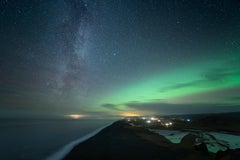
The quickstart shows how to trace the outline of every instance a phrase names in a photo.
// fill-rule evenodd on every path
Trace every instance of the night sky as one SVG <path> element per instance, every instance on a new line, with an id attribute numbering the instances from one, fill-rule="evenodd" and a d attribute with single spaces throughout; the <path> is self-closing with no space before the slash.
<path id="1" fill-rule="evenodd" d="M 138 115 L 230 112 L 240 111 L 240 0 L 234 0 L 105 0 L 12 0 L 0 0 L 0 117 L 62 117 L 69 114 L 78 114 L 90 117 L 106 117 Z"/>

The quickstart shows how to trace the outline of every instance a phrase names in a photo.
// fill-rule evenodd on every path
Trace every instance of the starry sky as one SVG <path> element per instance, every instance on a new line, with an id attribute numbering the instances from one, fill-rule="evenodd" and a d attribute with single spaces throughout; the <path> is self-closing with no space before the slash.
<path id="1" fill-rule="evenodd" d="M 140 115 L 233 112 L 240 111 L 240 1 L 236 0 L 119 0 L 20 0 L 0 0 L 0 117 L 43 117 L 56 117 L 71 114 L 78 114 L 89 117 L 106 117 Z"/>

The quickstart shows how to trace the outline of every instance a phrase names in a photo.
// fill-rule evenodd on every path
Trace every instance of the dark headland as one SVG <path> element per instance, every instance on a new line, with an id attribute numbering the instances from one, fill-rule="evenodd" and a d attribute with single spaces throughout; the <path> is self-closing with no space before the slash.
<path id="1" fill-rule="evenodd" d="M 189 134 L 184 137 L 179 144 L 172 143 L 167 139 L 165 137 L 150 131 L 145 127 L 140 125 L 134 125 L 126 120 L 122 120 L 114 123 L 110 126 L 104 129 L 93 137 L 76 146 L 63 160 L 94 160 L 98 159 L 111 160 L 126 160 L 130 159 L 143 160 L 205 160 L 239 160 L 240 158 L 239 149 L 232 150 L 228 150 L 223 152 L 219 152 L 216 154 L 208 152 L 205 144 L 195 145 L 195 140 L 196 136 L 192 134 Z"/>
<path id="2" fill-rule="evenodd" d="M 141 160 L 226 160 L 240 160 L 240 154 L 239 149 L 233 150 L 228 150 L 224 152 L 219 152 L 216 154 L 207 151 L 206 144 L 202 144 L 197 146 L 194 144 L 196 136 L 191 134 L 186 135 L 179 144 L 172 143 L 167 139 L 163 136 L 152 132 L 142 126 L 134 125 L 125 120 L 121 120 L 114 123 L 110 126 L 104 129 L 93 137 L 76 146 L 63 160 L 94 160 L 98 159 L 111 160 L 128 160 L 132 159 Z"/>

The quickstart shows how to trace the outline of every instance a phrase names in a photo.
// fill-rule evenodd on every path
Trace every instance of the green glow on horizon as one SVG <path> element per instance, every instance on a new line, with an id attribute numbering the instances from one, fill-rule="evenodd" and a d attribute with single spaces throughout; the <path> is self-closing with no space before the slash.
<path id="1" fill-rule="evenodd" d="M 223 89 L 240 86 L 240 69 L 238 68 L 239 64 L 231 64 L 225 67 L 230 68 L 230 70 L 224 71 L 228 73 L 221 73 L 221 69 L 218 74 L 223 77 L 216 77 L 216 80 L 214 79 L 215 73 L 213 73 L 213 78 L 208 79 L 204 77 L 204 74 L 210 71 L 214 71 L 215 69 L 222 68 L 229 61 L 223 60 L 219 61 L 210 61 L 196 65 L 181 67 L 180 68 L 164 74 L 154 74 L 153 76 L 147 77 L 140 79 L 134 83 L 131 83 L 124 86 L 121 86 L 117 89 L 113 91 L 108 95 L 101 99 L 98 103 L 98 105 L 107 104 L 113 104 L 118 106 L 121 110 L 127 109 L 125 104 L 130 102 L 143 103 L 150 103 L 156 101 L 160 101 L 166 103 L 177 103 L 174 99 L 179 98 L 186 96 L 191 95 L 202 93 L 206 93 Z M 190 100 L 184 100 L 185 102 L 198 103 Z"/>

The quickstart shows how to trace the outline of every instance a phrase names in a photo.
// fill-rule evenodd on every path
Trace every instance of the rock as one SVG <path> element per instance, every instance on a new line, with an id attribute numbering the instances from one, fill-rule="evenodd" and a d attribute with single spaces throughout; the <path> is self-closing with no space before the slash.
<path id="1" fill-rule="evenodd" d="M 234 149 L 228 149 L 225 151 L 219 151 L 217 152 L 215 160 L 240 160 L 240 148 L 236 149 L 232 150 Z"/>
<path id="2" fill-rule="evenodd" d="M 193 134 L 189 134 L 185 136 L 184 136 L 181 141 L 180 144 L 186 147 L 193 147 L 195 144 L 195 140 L 197 137 L 197 136 Z"/>
<path id="3" fill-rule="evenodd" d="M 199 151 L 204 154 L 208 154 L 209 153 L 207 147 L 205 143 L 201 143 L 200 145 L 196 145 L 194 146 L 195 150 Z"/>

